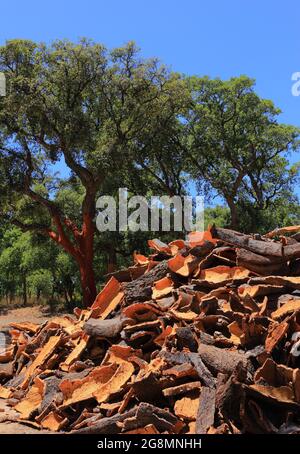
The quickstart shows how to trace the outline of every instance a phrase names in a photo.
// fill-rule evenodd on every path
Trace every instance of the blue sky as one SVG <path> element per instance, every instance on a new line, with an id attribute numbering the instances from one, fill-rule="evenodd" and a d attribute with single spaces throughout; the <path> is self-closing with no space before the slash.
<path id="1" fill-rule="evenodd" d="M 67 38 L 74 40 L 84 36 L 103 43 L 108 47 L 120 46 L 130 40 L 136 41 L 145 57 L 156 56 L 173 69 L 180 72 L 226 78 L 246 74 L 256 79 L 258 93 L 263 97 L 272 99 L 283 112 L 281 118 L 284 122 L 300 125 L 300 97 L 293 97 L 291 93 L 292 83 L 291 79 L 292 73 L 300 71 L 300 35 L 299 31 L 300 11 L 300 2 L 295 0 L 254 0 L 250 1 L 236 0 L 215 0 L 210 2 L 202 0 L 87 0 L 83 1 L 71 0 L 47 0 L 43 2 L 36 0 L 1 1 L 0 18 L 0 44 L 11 38 L 27 38 L 37 41 L 49 42 L 58 38 Z"/>

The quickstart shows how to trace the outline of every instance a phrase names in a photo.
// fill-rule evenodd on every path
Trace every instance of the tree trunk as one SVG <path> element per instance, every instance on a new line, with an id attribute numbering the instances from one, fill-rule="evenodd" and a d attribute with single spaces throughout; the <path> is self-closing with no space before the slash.
<path id="1" fill-rule="evenodd" d="M 96 288 L 94 272 L 92 262 L 85 261 L 84 263 L 80 265 L 80 276 L 81 284 L 83 299 L 83 305 L 85 308 L 90 307 L 93 303 L 97 295 Z"/>
<path id="2" fill-rule="evenodd" d="M 88 307 L 92 305 L 97 295 L 93 265 L 94 253 L 94 240 L 95 226 L 93 220 L 93 213 L 84 213 L 83 218 L 83 222 L 82 237 L 80 243 L 80 254 L 79 265 L 81 284 L 83 296 L 83 306 Z"/>
<path id="3" fill-rule="evenodd" d="M 25 307 L 27 304 L 27 282 L 26 275 L 24 272 L 23 277 L 23 303 Z"/>
<path id="4" fill-rule="evenodd" d="M 65 303 L 66 308 L 69 308 L 70 306 L 69 298 L 68 297 L 68 293 L 66 289 L 64 289 L 64 293 Z"/>
<path id="5" fill-rule="evenodd" d="M 115 248 L 112 244 L 108 253 L 108 259 L 107 270 L 107 274 L 111 273 L 115 271 L 117 267 L 117 260 Z"/>
<path id="6" fill-rule="evenodd" d="M 86 192 L 82 205 L 82 229 L 80 230 L 76 223 L 63 214 L 59 208 L 52 202 L 36 193 L 27 185 L 24 192 L 35 201 L 47 208 L 52 219 L 54 229 L 40 226 L 33 224 L 24 224 L 15 219 L 14 224 L 24 231 L 40 231 L 49 237 L 59 245 L 70 255 L 74 258 L 79 268 L 83 299 L 83 307 L 89 307 L 93 303 L 96 297 L 96 289 L 94 272 L 93 267 L 94 252 L 95 216 L 95 200 L 97 188 L 97 184 L 88 170 L 81 167 L 76 163 L 66 151 L 64 151 L 66 161 L 75 173 L 79 172 L 79 177 L 85 186 Z"/>
<path id="7" fill-rule="evenodd" d="M 230 224 L 230 228 L 234 230 L 238 230 L 239 222 L 238 223 L 238 218 L 237 207 L 233 199 L 227 199 L 227 201 L 230 211 L 230 216 L 231 220 Z"/>

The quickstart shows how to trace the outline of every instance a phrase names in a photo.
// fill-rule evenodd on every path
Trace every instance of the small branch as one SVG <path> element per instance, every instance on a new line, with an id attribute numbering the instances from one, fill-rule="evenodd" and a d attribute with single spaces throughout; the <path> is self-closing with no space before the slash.
<path id="1" fill-rule="evenodd" d="M 20 221 L 16 219 L 14 219 L 10 220 L 11 223 L 19 228 L 24 232 L 31 231 L 38 231 L 41 233 L 48 235 L 51 230 L 50 228 L 41 224 L 35 223 L 31 223 L 29 224 L 23 223 Z"/>

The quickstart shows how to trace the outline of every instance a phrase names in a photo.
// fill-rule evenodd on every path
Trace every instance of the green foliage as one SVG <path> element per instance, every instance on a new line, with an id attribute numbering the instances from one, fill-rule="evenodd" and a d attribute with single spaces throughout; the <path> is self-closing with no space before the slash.
<path id="1" fill-rule="evenodd" d="M 193 99 L 193 103 L 186 120 L 187 139 L 186 148 L 189 159 L 190 170 L 199 183 L 208 182 L 217 194 L 223 198 L 230 208 L 232 226 L 238 228 L 240 224 L 237 214 L 238 207 L 244 200 L 258 211 L 269 207 L 284 196 L 292 194 L 293 185 L 297 182 L 298 171 L 296 167 L 289 168 L 287 156 L 299 149 L 299 129 L 293 126 L 278 123 L 278 116 L 280 112 L 271 101 L 259 97 L 254 90 L 254 81 L 246 76 L 226 80 L 192 77 L 188 79 Z"/>
<path id="2" fill-rule="evenodd" d="M 0 298 L 13 299 L 17 298 L 22 300 L 24 305 L 28 302 L 37 300 L 41 302 L 46 301 L 53 297 L 59 300 L 61 299 L 66 300 L 65 290 L 69 291 L 73 297 L 75 286 L 79 295 L 80 283 L 75 264 L 67 254 L 62 251 L 54 244 L 48 240 L 28 232 L 22 233 L 17 227 L 11 227 L 2 232 L 0 243 Z"/>
<path id="3" fill-rule="evenodd" d="M 254 80 L 244 76 L 223 80 L 197 76 L 187 77 L 171 71 L 155 59 L 143 59 L 133 42 L 111 51 L 102 45 L 84 39 L 77 43 L 60 40 L 49 45 L 39 44 L 26 40 L 13 40 L 0 47 L 0 70 L 6 74 L 7 96 L 0 98 L 0 293 L 3 298 L 21 297 L 26 304 L 28 298 L 64 300 L 69 307 L 87 296 L 85 303 L 90 303 L 96 291 L 95 282 L 102 285 L 106 273 L 119 266 L 127 266 L 134 250 L 147 253 L 146 239 L 156 235 L 166 242 L 174 239 L 178 233 L 112 232 L 98 233 L 95 229 L 95 201 L 100 194 L 111 195 L 117 199 L 119 187 L 128 187 L 130 194 L 157 195 L 184 195 L 190 193 L 193 183 L 206 198 L 217 194 L 225 205 L 205 208 L 205 225 L 231 226 L 246 232 L 265 232 L 281 225 L 300 223 L 298 200 L 294 193 L 299 173 L 299 164 L 289 166 L 289 157 L 299 149 L 299 128 L 278 122 L 280 111 L 270 100 L 262 99 L 255 91 Z M 54 170 L 63 162 L 69 170 L 60 174 Z"/>
<path id="4" fill-rule="evenodd" d="M 35 295 L 43 295 L 46 299 L 50 297 L 53 291 L 53 277 L 50 270 L 40 268 L 34 271 L 29 275 L 28 280 L 29 288 L 31 292 Z"/>
<path id="5" fill-rule="evenodd" d="M 178 149 L 173 160 L 172 134 L 179 126 L 178 118 L 186 110 L 189 100 L 189 93 L 185 82 L 181 76 L 170 71 L 155 59 L 142 60 L 134 43 L 109 51 L 100 45 L 84 39 L 75 44 L 65 40 L 55 42 L 49 46 L 24 40 L 11 40 L 0 48 L 0 70 L 5 73 L 7 84 L 7 96 L 0 98 L 0 144 L 1 158 L 0 169 L 2 197 L 0 201 L 0 213 L 8 221 L 18 226 L 24 231 L 37 231 L 49 237 L 74 258 L 80 273 L 84 304 L 90 305 L 96 295 L 93 263 L 94 259 L 95 211 L 96 199 L 99 194 L 115 194 L 119 187 L 126 186 L 135 193 L 146 193 L 150 188 L 157 193 L 182 193 L 184 189 L 182 150 Z M 53 173 L 53 165 L 65 161 L 70 173 L 63 177 Z M 108 248 L 110 256 L 114 244 L 109 244 Z"/>
<path id="6" fill-rule="evenodd" d="M 238 213 L 239 223 L 241 227 L 241 230 L 247 233 L 265 233 L 279 227 L 293 225 L 300 225 L 300 207 L 298 201 L 295 197 L 283 197 L 281 198 L 277 198 L 271 206 L 260 210 L 247 201 L 243 201 L 238 208 Z"/>
<path id="7" fill-rule="evenodd" d="M 214 226 L 218 227 L 227 228 L 230 224 L 230 212 L 228 208 L 224 206 L 218 205 L 214 207 L 209 207 L 205 209 L 204 214 L 204 226 L 206 230 L 208 226 L 216 225 Z"/>

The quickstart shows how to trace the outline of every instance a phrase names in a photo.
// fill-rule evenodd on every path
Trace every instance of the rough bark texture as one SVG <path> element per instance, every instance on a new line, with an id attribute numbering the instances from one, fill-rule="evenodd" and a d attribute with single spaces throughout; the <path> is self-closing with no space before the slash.
<path id="1" fill-rule="evenodd" d="M 151 299 L 152 293 L 152 289 L 154 282 L 166 276 L 168 272 L 168 263 L 166 260 L 155 266 L 150 272 L 149 272 L 135 280 L 124 285 L 124 292 L 126 303 L 129 304 L 135 302 L 141 302 L 146 301 Z"/>
<path id="2" fill-rule="evenodd" d="M 83 329 L 85 333 L 91 336 L 105 337 L 110 338 L 116 337 L 122 330 L 124 326 L 128 323 L 128 319 L 121 316 L 120 317 L 116 317 L 112 319 L 104 320 L 91 319 L 84 324 Z"/>
<path id="3" fill-rule="evenodd" d="M 206 434 L 208 429 L 214 424 L 215 404 L 215 390 L 207 387 L 203 387 L 201 391 L 197 416 L 196 423 L 196 434 Z"/>
<path id="4" fill-rule="evenodd" d="M 10 336 L 5 336 L 4 349 L 0 351 L 0 395 L 13 405 L 27 421 L 58 431 L 82 433 L 128 434 L 247 433 L 294 433 L 300 424 L 300 398 L 299 341 L 300 280 L 295 263 L 291 264 L 282 253 L 283 244 L 297 249 L 297 243 L 288 237 L 266 236 L 240 234 L 231 230 L 217 229 L 218 239 L 231 245 L 222 246 L 211 231 L 204 232 L 205 241 L 211 243 L 208 249 L 202 238 L 167 244 L 154 240 L 149 243 L 156 251 L 148 258 L 140 256 L 142 264 L 136 263 L 122 274 L 114 273 L 97 297 L 90 310 L 75 309 L 76 318 L 58 316 L 40 326 L 27 322 L 11 324 Z M 259 268 L 286 267 L 285 275 L 265 275 Z M 187 257 L 193 264 L 196 256 L 197 266 L 181 268 Z M 281 230 L 281 236 L 286 230 L 295 232 L 295 227 Z M 81 246 L 86 251 L 87 245 L 83 240 Z M 288 257 L 296 257 L 290 251 Z"/>

